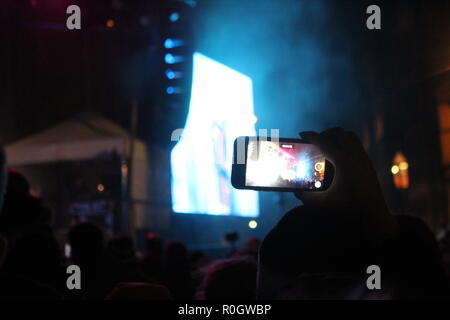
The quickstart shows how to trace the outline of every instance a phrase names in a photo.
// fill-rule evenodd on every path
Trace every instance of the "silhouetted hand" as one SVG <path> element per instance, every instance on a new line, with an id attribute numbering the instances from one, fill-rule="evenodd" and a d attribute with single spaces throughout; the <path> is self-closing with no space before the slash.
<path id="1" fill-rule="evenodd" d="M 306 191 L 294 193 L 308 207 L 322 207 L 340 209 L 349 209 L 347 214 L 355 216 L 349 218 L 360 220 L 364 231 L 375 244 L 396 234 L 397 228 L 395 220 L 388 210 L 376 173 L 369 158 L 357 136 L 352 132 L 345 131 L 341 128 L 331 128 L 320 133 L 312 132 L 301 132 L 300 136 L 304 139 L 319 147 L 323 154 L 335 166 L 335 172 L 333 180 L 329 188 L 324 191 Z"/>

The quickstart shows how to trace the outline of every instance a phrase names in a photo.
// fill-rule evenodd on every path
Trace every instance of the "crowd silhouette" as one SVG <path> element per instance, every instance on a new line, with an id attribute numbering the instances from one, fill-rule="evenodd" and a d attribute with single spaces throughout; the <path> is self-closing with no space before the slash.
<path id="1" fill-rule="evenodd" d="M 144 254 L 138 255 L 133 239 L 128 236 L 117 236 L 107 240 L 103 230 L 94 223 L 84 222 L 72 226 L 66 236 L 71 249 L 70 257 L 66 257 L 51 228 L 52 213 L 42 200 L 30 195 L 30 184 L 22 174 L 12 169 L 6 170 L 5 156 L 1 151 L 0 200 L 2 207 L 0 219 L 0 299 L 136 300 L 212 300 L 299 299 L 448 299 L 448 279 L 450 264 L 450 232 L 444 228 L 438 240 L 420 219 L 406 216 L 394 216 L 388 212 L 371 163 L 354 135 L 341 129 L 331 129 L 320 134 L 311 132 L 303 133 L 302 137 L 318 145 L 337 168 L 331 189 L 321 193 L 297 193 L 304 205 L 290 210 L 261 242 L 257 239 L 249 239 L 244 245 L 220 259 L 213 259 L 202 251 L 190 251 L 183 242 L 162 239 L 157 233 L 147 233 Z M 72 264 L 79 266 L 82 271 L 81 290 L 68 290 L 66 267 Z M 382 289 L 368 290 L 366 267 L 376 264 L 382 271 Z"/>
<path id="2" fill-rule="evenodd" d="M 213 261 L 205 252 L 199 251 L 190 252 L 181 241 L 165 241 L 155 233 L 147 233 L 144 253 L 140 259 L 132 239 L 128 236 L 118 236 L 108 240 L 103 230 L 96 224 L 89 222 L 79 223 L 71 227 L 67 235 L 67 243 L 70 247 L 70 257 L 65 257 L 63 248 L 58 242 L 51 228 L 51 212 L 45 205 L 43 201 L 30 194 L 30 185 L 24 176 L 16 170 L 7 170 L 7 184 L 2 211 L 0 217 L 0 299 L 57 299 L 80 300 L 165 300 L 174 299 L 179 300 L 235 298 L 244 297 L 248 299 L 255 297 L 256 283 L 256 271 L 255 238 L 240 251 L 236 251 L 233 258 Z M 66 267 L 73 264 L 79 266 L 82 272 L 81 283 L 81 290 L 70 290 L 66 284 L 67 277 Z M 240 274 L 239 279 L 234 276 L 236 272 Z M 227 291 L 222 291 L 222 285 Z"/>

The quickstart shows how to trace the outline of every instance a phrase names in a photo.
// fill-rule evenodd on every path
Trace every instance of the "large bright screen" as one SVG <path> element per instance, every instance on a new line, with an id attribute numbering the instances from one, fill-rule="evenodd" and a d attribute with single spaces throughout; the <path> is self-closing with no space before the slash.
<path id="1" fill-rule="evenodd" d="M 231 175 L 233 143 L 238 136 L 256 136 L 253 103 L 253 91 L 251 78 L 209 58 L 199 53 L 194 53 L 193 60 L 193 70 L 192 89 L 188 115 L 185 127 L 181 136 L 171 153 L 172 191 L 172 208 L 174 212 L 219 215 L 232 215 L 248 217 L 255 217 L 259 215 L 258 195 L 256 191 L 234 189 L 231 184 Z"/>

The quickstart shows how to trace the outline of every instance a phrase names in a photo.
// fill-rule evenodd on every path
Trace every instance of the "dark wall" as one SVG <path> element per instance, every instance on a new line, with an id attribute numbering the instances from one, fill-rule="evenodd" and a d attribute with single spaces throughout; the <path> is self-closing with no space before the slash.
<path id="1" fill-rule="evenodd" d="M 113 1 L 106 0 L 92 1 L 80 0 L 70 1 L 39 0 L 33 6 L 31 1 L 21 0 L 7 0 L 2 4 L 1 29 L 0 34 L 2 42 L 0 61 L 2 71 L 0 77 L 0 92 L 2 107 L 0 111 L 0 133 L 4 144 L 24 137 L 88 109 L 101 113 L 125 127 L 130 127 L 132 101 L 137 99 L 145 121 L 139 124 L 139 135 L 146 138 L 157 133 L 148 129 L 161 122 L 160 118 L 155 121 L 156 115 L 155 104 L 160 93 L 164 67 L 163 62 L 163 40 L 167 31 L 166 23 L 170 1 L 123 1 L 121 6 L 115 6 Z M 66 25 L 66 9 L 71 3 L 81 6 L 81 30 L 67 30 Z M 105 23 L 110 19 L 114 20 L 114 28 L 108 28 Z"/>
<path id="2" fill-rule="evenodd" d="M 364 128 L 369 134 L 368 149 L 375 163 L 389 204 L 394 213 L 412 214 L 423 218 L 434 230 L 448 220 L 448 201 L 445 188 L 438 123 L 436 89 L 442 80 L 442 75 L 450 63 L 448 46 L 450 42 L 450 5 L 448 1 L 384 1 L 382 5 L 384 31 L 378 35 L 368 32 L 360 51 L 364 61 L 361 65 L 362 74 L 360 82 L 365 93 L 368 111 L 364 123 Z M 403 152 L 409 164 L 410 188 L 406 190 L 396 190 L 390 170 L 395 152 Z"/>

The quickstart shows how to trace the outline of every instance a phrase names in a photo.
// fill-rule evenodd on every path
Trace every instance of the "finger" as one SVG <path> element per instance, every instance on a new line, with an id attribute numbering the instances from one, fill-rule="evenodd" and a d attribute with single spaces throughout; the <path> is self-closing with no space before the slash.
<path id="1" fill-rule="evenodd" d="M 308 142 L 318 147 L 323 155 L 328 159 L 328 158 L 332 158 L 332 155 L 328 154 L 326 147 L 325 149 L 322 148 L 320 138 L 320 134 L 317 133 L 312 131 L 304 131 L 306 132 L 301 132 L 299 133 L 302 138 L 303 139 Z M 328 160 L 333 160 L 331 159 L 330 159 Z"/>
<path id="2" fill-rule="evenodd" d="M 335 127 L 337 128 L 331 128 L 324 131 L 320 133 L 321 140 L 322 139 L 326 139 L 329 143 L 333 143 L 335 147 L 341 151 L 345 150 L 346 144 L 346 135 L 345 130 L 339 127 Z"/>
<path id="3" fill-rule="evenodd" d="M 339 166 L 346 157 L 346 153 L 341 141 L 341 137 L 344 131 L 340 128 L 334 128 L 326 130 L 318 135 L 315 140 L 315 144 L 318 145 L 325 157 L 332 162 L 335 166 Z"/>
<path id="4" fill-rule="evenodd" d="M 320 134 L 317 133 L 312 131 L 306 131 L 304 132 L 300 132 L 300 136 L 305 140 L 310 143 L 318 147 L 322 154 L 330 161 L 334 163 L 334 159 L 333 154 L 329 152 L 329 148 L 325 147 L 325 149 L 322 145 L 322 143 L 320 140 Z"/>
<path id="5" fill-rule="evenodd" d="M 300 137 L 308 142 L 312 142 L 310 140 L 311 136 L 313 138 L 318 135 L 318 133 L 313 131 L 304 131 L 299 133 Z"/>
<path id="6" fill-rule="evenodd" d="M 320 133 L 322 135 L 336 135 L 341 133 L 345 131 L 342 127 L 333 127 L 325 130 Z"/>

